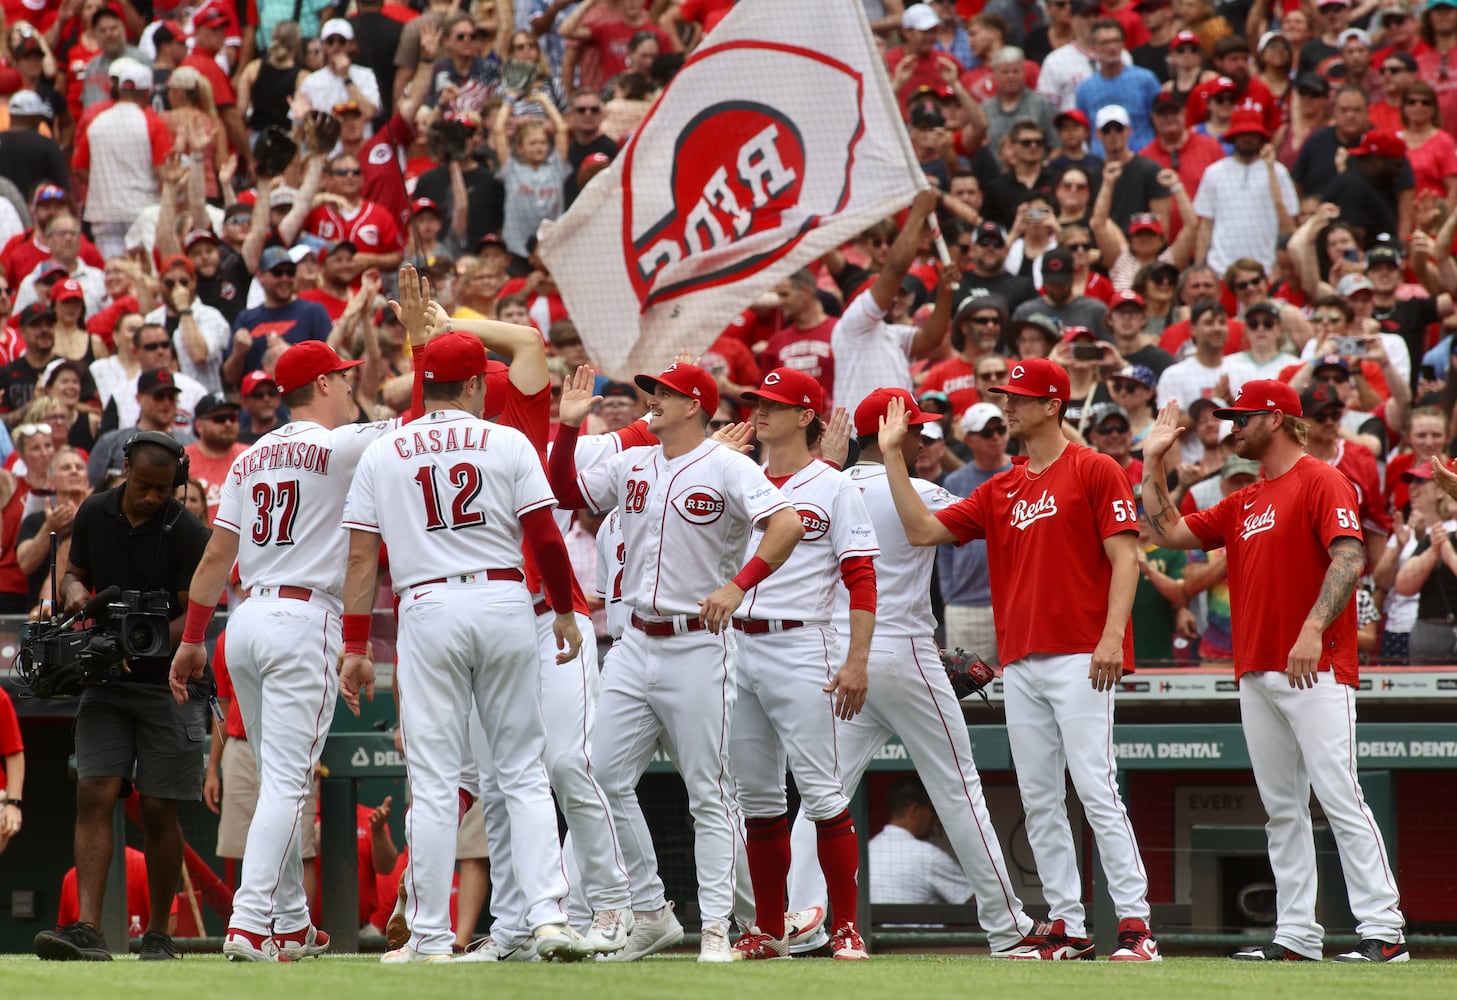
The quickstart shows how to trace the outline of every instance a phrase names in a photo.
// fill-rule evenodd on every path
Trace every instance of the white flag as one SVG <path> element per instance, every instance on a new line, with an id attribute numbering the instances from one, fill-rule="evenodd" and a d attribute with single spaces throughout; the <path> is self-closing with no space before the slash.
<path id="1" fill-rule="evenodd" d="M 694 52 L 612 165 L 592 180 L 561 219 L 541 225 L 539 249 L 596 366 L 619 377 L 665 369 L 680 346 L 701 354 L 747 305 L 781 280 L 908 204 L 925 182 L 859 0 L 741 0 Z"/>

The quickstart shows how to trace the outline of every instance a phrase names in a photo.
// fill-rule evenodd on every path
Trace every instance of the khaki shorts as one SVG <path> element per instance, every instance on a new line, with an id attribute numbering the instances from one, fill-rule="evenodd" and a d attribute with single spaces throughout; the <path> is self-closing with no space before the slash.
<path id="1" fill-rule="evenodd" d="M 231 737 L 224 745 L 220 766 L 222 785 L 217 855 L 224 858 L 241 859 L 244 854 L 246 839 L 258 796 L 258 783 L 256 759 L 248 741 Z M 317 855 L 317 838 L 315 821 L 317 810 L 317 781 L 315 781 L 305 802 L 302 829 L 302 858 L 311 859 Z"/>
<path id="2" fill-rule="evenodd" d="M 456 855 L 456 860 L 473 859 L 483 859 L 488 857 L 488 845 L 483 822 L 483 809 L 481 800 L 478 796 L 464 816 L 458 829 Z"/>

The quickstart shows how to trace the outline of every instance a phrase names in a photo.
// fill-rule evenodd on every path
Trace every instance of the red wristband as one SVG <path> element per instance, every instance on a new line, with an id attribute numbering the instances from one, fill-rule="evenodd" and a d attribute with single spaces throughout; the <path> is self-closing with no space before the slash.
<path id="1" fill-rule="evenodd" d="M 732 582 L 742 590 L 746 592 L 768 577 L 773 571 L 772 567 L 762 558 L 756 555 L 748 561 L 734 578 Z"/>
<path id="2" fill-rule="evenodd" d="M 367 614 L 343 614 L 342 619 L 342 631 L 345 655 L 366 655 L 373 615 Z"/>
<path id="3" fill-rule="evenodd" d="M 209 624 L 214 613 L 214 607 L 204 605 L 189 599 L 183 633 L 181 641 L 190 644 L 200 644 L 204 642 Z"/>

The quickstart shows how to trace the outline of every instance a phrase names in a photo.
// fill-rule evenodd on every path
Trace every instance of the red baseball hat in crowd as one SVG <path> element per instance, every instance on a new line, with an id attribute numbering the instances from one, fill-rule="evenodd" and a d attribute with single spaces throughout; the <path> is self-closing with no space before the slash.
<path id="1" fill-rule="evenodd" d="M 242 378 L 240 390 L 243 396 L 250 396 L 260 385 L 273 385 L 276 390 L 277 385 L 273 378 L 266 371 L 259 369 L 248 373 Z"/>
<path id="2" fill-rule="evenodd" d="M 1286 383 L 1272 379 L 1250 380 L 1241 387 L 1233 406 L 1214 410 L 1214 416 L 1222 420 L 1231 419 L 1240 414 L 1268 412 L 1277 410 L 1286 415 L 1303 416 L 1303 410 L 1300 399 L 1293 389 Z"/>
<path id="3" fill-rule="evenodd" d="M 1232 78 L 1225 76 L 1219 76 L 1208 85 L 1207 97 L 1211 98 L 1216 95 L 1224 93 L 1237 93 L 1238 89 L 1238 85 Z"/>
<path id="4" fill-rule="evenodd" d="M 291 345 L 279 358 L 275 368 L 274 381 L 282 394 L 287 394 L 311 382 L 318 377 L 353 368 L 363 363 L 362 361 L 345 361 L 324 341 L 307 340 Z"/>
<path id="5" fill-rule="evenodd" d="M 55 286 L 51 294 L 51 302 L 57 303 L 73 299 L 84 299 L 84 292 L 79 281 L 74 278 L 67 278 Z"/>
<path id="6" fill-rule="evenodd" d="M 1164 236 L 1164 230 L 1162 220 L 1156 213 L 1139 212 L 1130 216 L 1128 233 L 1130 237 L 1142 232 L 1150 232 L 1160 236 Z"/>
<path id="7" fill-rule="evenodd" d="M 1407 148 L 1405 143 L 1394 131 L 1374 129 L 1365 134 L 1356 147 L 1349 149 L 1349 155 L 1354 157 L 1371 156 L 1378 156 L 1394 158 L 1406 158 Z"/>
<path id="8" fill-rule="evenodd" d="M 899 399 L 903 402 L 910 426 L 915 426 L 936 422 L 941 418 L 939 414 L 923 412 L 910 392 L 902 388 L 881 387 L 876 389 L 863 399 L 856 409 L 854 417 L 857 438 L 877 435 L 880 429 L 880 421 L 885 416 L 891 399 Z"/>
<path id="9" fill-rule="evenodd" d="M 1409 483 L 1416 481 L 1431 481 L 1434 477 L 1432 466 L 1432 460 L 1428 460 L 1413 466 L 1407 471 L 1402 474 L 1402 481 Z"/>
<path id="10" fill-rule="evenodd" d="M 1085 128 L 1091 128 L 1087 115 L 1079 110 L 1072 109 L 1059 112 L 1054 118 L 1053 123 L 1055 127 L 1060 127 L 1064 120 L 1069 120 L 1077 123 Z"/>
<path id="11" fill-rule="evenodd" d="M 1120 292 L 1116 293 L 1109 305 L 1110 312 L 1124 306 L 1134 306 L 1142 311 L 1147 307 L 1144 298 L 1138 293 L 1131 289 L 1126 289 Z"/>
<path id="12" fill-rule="evenodd" d="M 487 365 L 486 351 L 480 340 L 473 335 L 460 331 L 453 331 L 432 338 L 424 348 L 420 363 L 425 381 L 441 383 L 462 382 L 472 377 L 484 375 Z"/>
<path id="13" fill-rule="evenodd" d="M 1011 368 L 1009 381 L 1003 385 L 990 387 L 988 391 L 1030 397 L 1044 397 L 1068 401 L 1071 395 L 1069 375 L 1063 367 L 1045 358 L 1028 358 L 1014 364 Z"/>
<path id="14" fill-rule="evenodd" d="M 1229 125 L 1225 132 L 1224 137 L 1231 140 L 1242 134 L 1255 134 L 1266 140 L 1270 139 L 1270 133 L 1265 124 L 1263 112 L 1251 109 L 1239 109 L 1232 113 Z M 1405 146 L 1398 138 L 1397 142 L 1402 145 L 1404 156 Z"/>
<path id="15" fill-rule="evenodd" d="M 1170 50 L 1176 49 L 1183 45 L 1191 45 L 1196 47 L 1200 47 L 1199 38 L 1194 32 L 1185 30 L 1177 32 L 1173 38 L 1169 46 Z"/>
<path id="16" fill-rule="evenodd" d="M 1084 338 L 1089 341 L 1096 341 L 1096 337 L 1092 330 L 1084 326 L 1070 326 L 1065 328 L 1062 334 L 1060 342 L 1064 344 L 1070 344 Z"/>
<path id="17" fill-rule="evenodd" d="M 715 379 L 703 368 L 689 364 L 673 363 L 659 375 L 639 374 L 634 377 L 635 384 L 646 392 L 654 393 L 660 385 L 680 394 L 699 401 L 705 412 L 711 415 L 718 409 L 719 393 Z"/>
<path id="18" fill-rule="evenodd" d="M 812 410 L 818 415 L 824 410 L 823 389 L 820 383 L 803 371 L 785 367 L 779 367 L 766 374 L 758 391 L 744 392 L 742 398 L 754 402 L 762 399 Z"/>
<path id="19" fill-rule="evenodd" d="M 411 203 L 410 207 L 412 215 L 417 215 L 422 212 L 434 212 L 438 217 L 440 213 L 439 205 L 432 199 L 425 197 L 417 197 Z"/>

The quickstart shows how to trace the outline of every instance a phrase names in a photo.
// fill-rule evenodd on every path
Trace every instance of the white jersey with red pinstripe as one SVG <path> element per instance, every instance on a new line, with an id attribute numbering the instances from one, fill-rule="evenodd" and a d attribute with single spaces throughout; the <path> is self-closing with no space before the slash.
<path id="1" fill-rule="evenodd" d="M 846 476 L 817 458 L 789 477 L 779 488 L 799 515 L 806 531 L 786 562 L 770 576 L 747 592 L 737 615 L 747 618 L 774 620 L 787 619 L 829 624 L 833 616 L 839 587 L 841 561 L 858 556 L 877 556 L 879 552 L 874 529 L 859 490 Z M 764 534 L 757 524 L 749 540 L 748 554 L 754 553 Z"/>
<path id="2" fill-rule="evenodd" d="M 404 250 L 402 235 L 394 217 L 387 207 L 364 199 L 354 212 L 348 214 L 333 204 L 321 205 L 310 212 L 304 223 L 304 231 L 329 242 L 347 240 L 355 244 L 360 253 L 386 254 Z"/>

